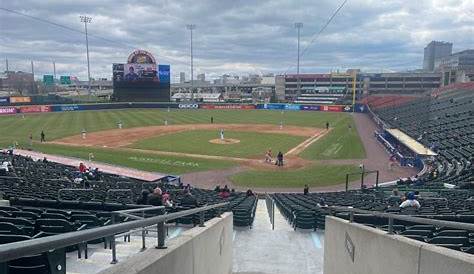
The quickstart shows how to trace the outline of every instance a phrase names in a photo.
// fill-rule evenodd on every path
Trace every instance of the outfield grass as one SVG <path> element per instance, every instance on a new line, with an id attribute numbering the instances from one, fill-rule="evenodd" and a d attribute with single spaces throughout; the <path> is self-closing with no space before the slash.
<path id="1" fill-rule="evenodd" d="M 83 128 L 90 132 L 116 128 L 118 121 L 122 121 L 125 128 L 155 125 L 164 125 L 164 120 L 168 120 L 169 124 L 186 124 L 209 123 L 210 117 L 214 117 L 214 123 L 266 124 L 272 124 L 279 125 L 281 120 L 288 125 L 316 127 L 323 128 L 327 120 L 332 124 L 336 124 L 350 116 L 346 113 L 306 112 L 289 111 L 285 112 L 260 110 L 173 110 L 169 112 L 165 109 L 133 109 L 127 110 L 80 111 L 55 113 L 26 114 L 23 119 L 21 115 L 0 116 L 0 146 L 8 146 L 15 142 L 27 145 L 29 133 L 33 133 L 34 139 L 39 140 L 40 131 L 44 130 L 48 140 L 79 134 Z"/>
<path id="2" fill-rule="evenodd" d="M 235 144 L 218 144 L 210 143 L 209 140 L 219 138 L 219 131 L 215 130 L 193 130 L 183 132 L 168 134 L 139 141 L 130 147 L 150 150 L 180 152 L 185 153 L 211 155 L 247 158 L 253 158 L 258 157 L 262 158 L 266 151 L 270 148 L 276 153 L 279 151 L 285 152 L 294 147 L 305 140 L 305 137 L 274 133 L 240 132 L 242 131 L 225 131 L 225 138 L 231 138 L 240 140 L 240 142 Z"/>
<path id="3" fill-rule="evenodd" d="M 149 153 L 134 152 L 119 150 L 102 148 L 82 147 L 74 147 L 58 145 L 40 144 L 35 144 L 34 149 L 41 152 L 51 154 L 68 156 L 87 160 L 90 152 L 94 154 L 94 161 L 106 163 L 133 168 L 146 171 L 157 172 L 168 174 L 174 174 L 178 175 L 183 173 L 228 168 L 236 165 L 236 163 L 229 161 L 219 160 L 199 159 L 195 158 L 160 155 Z"/>
<path id="4" fill-rule="evenodd" d="M 359 168 L 353 165 L 313 165 L 309 167 L 297 170 L 271 170 L 267 171 L 255 170 L 251 170 L 233 175 L 230 178 L 233 183 L 240 186 L 249 187 L 253 187 L 270 188 L 274 187 L 291 188 L 302 188 L 306 184 L 312 187 L 317 187 L 341 184 L 345 183 L 345 177 L 347 173 L 357 172 Z"/>
<path id="5" fill-rule="evenodd" d="M 355 123 L 351 116 L 346 116 L 331 125 L 332 129 L 329 133 L 316 142 L 311 145 L 303 151 L 300 155 L 303 158 L 310 160 L 341 159 L 360 159 L 365 158 L 365 150 L 357 131 Z"/>

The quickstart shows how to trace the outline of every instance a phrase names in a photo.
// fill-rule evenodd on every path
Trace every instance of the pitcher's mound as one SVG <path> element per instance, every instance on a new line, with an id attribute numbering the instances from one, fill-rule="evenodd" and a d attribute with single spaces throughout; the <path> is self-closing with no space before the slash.
<path id="1" fill-rule="evenodd" d="M 225 139 L 216 138 L 218 139 L 213 139 L 209 140 L 210 143 L 217 144 L 235 144 L 240 142 L 241 141 L 237 139 L 227 138 L 223 138 Z"/>

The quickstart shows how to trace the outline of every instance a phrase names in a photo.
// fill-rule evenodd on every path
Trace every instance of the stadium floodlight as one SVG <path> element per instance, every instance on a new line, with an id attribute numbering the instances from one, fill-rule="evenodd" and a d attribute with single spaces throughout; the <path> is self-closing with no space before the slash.
<path id="1" fill-rule="evenodd" d="M 300 70 L 300 30 L 303 26 L 303 23 L 299 22 L 298 22 L 296 23 L 295 24 L 295 28 L 297 28 L 297 90 L 297 94 L 299 97 L 300 93 L 300 80 L 299 76 Z"/>
<path id="2" fill-rule="evenodd" d="M 191 41 L 190 47 L 191 69 L 191 80 L 190 78 L 191 86 L 191 100 L 194 101 L 194 94 L 193 75 L 193 30 L 196 29 L 196 25 L 194 24 L 187 24 L 186 27 L 189 31 L 190 29 L 190 43 Z"/>
<path id="3" fill-rule="evenodd" d="M 87 24 L 90 23 L 91 23 L 92 18 L 87 16 L 80 16 L 81 23 L 82 22 L 83 22 L 85 27 L 86 45 L 87 64 L 88 74 L 88 91 L 89 97 L 91 94 L 91 82 L 90 71 L 89 52 L 88 41 L 88 37 Z"/>

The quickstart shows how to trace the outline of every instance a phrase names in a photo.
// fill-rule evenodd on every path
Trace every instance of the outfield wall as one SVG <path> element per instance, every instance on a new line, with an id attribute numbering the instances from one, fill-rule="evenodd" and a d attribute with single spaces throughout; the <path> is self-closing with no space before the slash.
<path id="1" fill-rule="evenodd" d="M 391 235 L 384 231 L 355 223 L 350 223 L 345 220 L 327 215 L 326 220 L 324 255 L 324 274 L 331 274 L 402 274 L 466 274 L 473 273 L 474 265 L 474 256 L 468 254 L 410 239 L 403 236 Z"/>
<path id="2" fill-rule="evenodd" d="M 232 212 L 222 214 L 222 218 L 214 218 L 205 223 L 206 227 L 195 227 L 182 233 L 179 237 L 173 239 L 166 242 L 168 249 L 160 249 L 150 248 L 145 251 L 128 258 L 109 268 L 99 273 L 102 274 L 151 274 L 160 273 L 227 274 L 232 274 L 232 245 L 233 223 Z"/>
<path id="3" fill-rule="evenodd" d="M 88 104 L 74 104 L 52 105 L 32 105 L 10 106 L 0 106 L 0 115 L 4 114 L 31 113 L 58 112 L 97 110 L 126 109 L 141 109 L 146 108 L 169 109 L 212 109 L 221 110 L 228 109 L 251 110 L 255 109 L 289 111 L 312 111 L 335 112 L 367 112 L 367 107 L 362 104 L 356 104 L 353 109 L 353 105 L 312 105 L 290 104 L 221 104 L 199 103 L 150 103 L 130 102 L 128 103 L 110 103 Z"/>

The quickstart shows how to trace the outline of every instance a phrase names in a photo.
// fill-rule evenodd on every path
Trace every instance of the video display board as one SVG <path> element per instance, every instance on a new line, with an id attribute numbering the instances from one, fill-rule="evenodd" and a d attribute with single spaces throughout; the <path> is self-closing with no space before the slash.
<path id="1" fill-rule="evenodd" d="M 137 50 L 130 55 L 126 64 L 113 64 L 113 76 L 114 98 L 118 101 L 140 101 L 144 102 L 149 101 L 159 101 L 166 102 L 170 101 L 170 65 L 158 65 L 154 57 L 148 52 L 141 50 Z"/>

